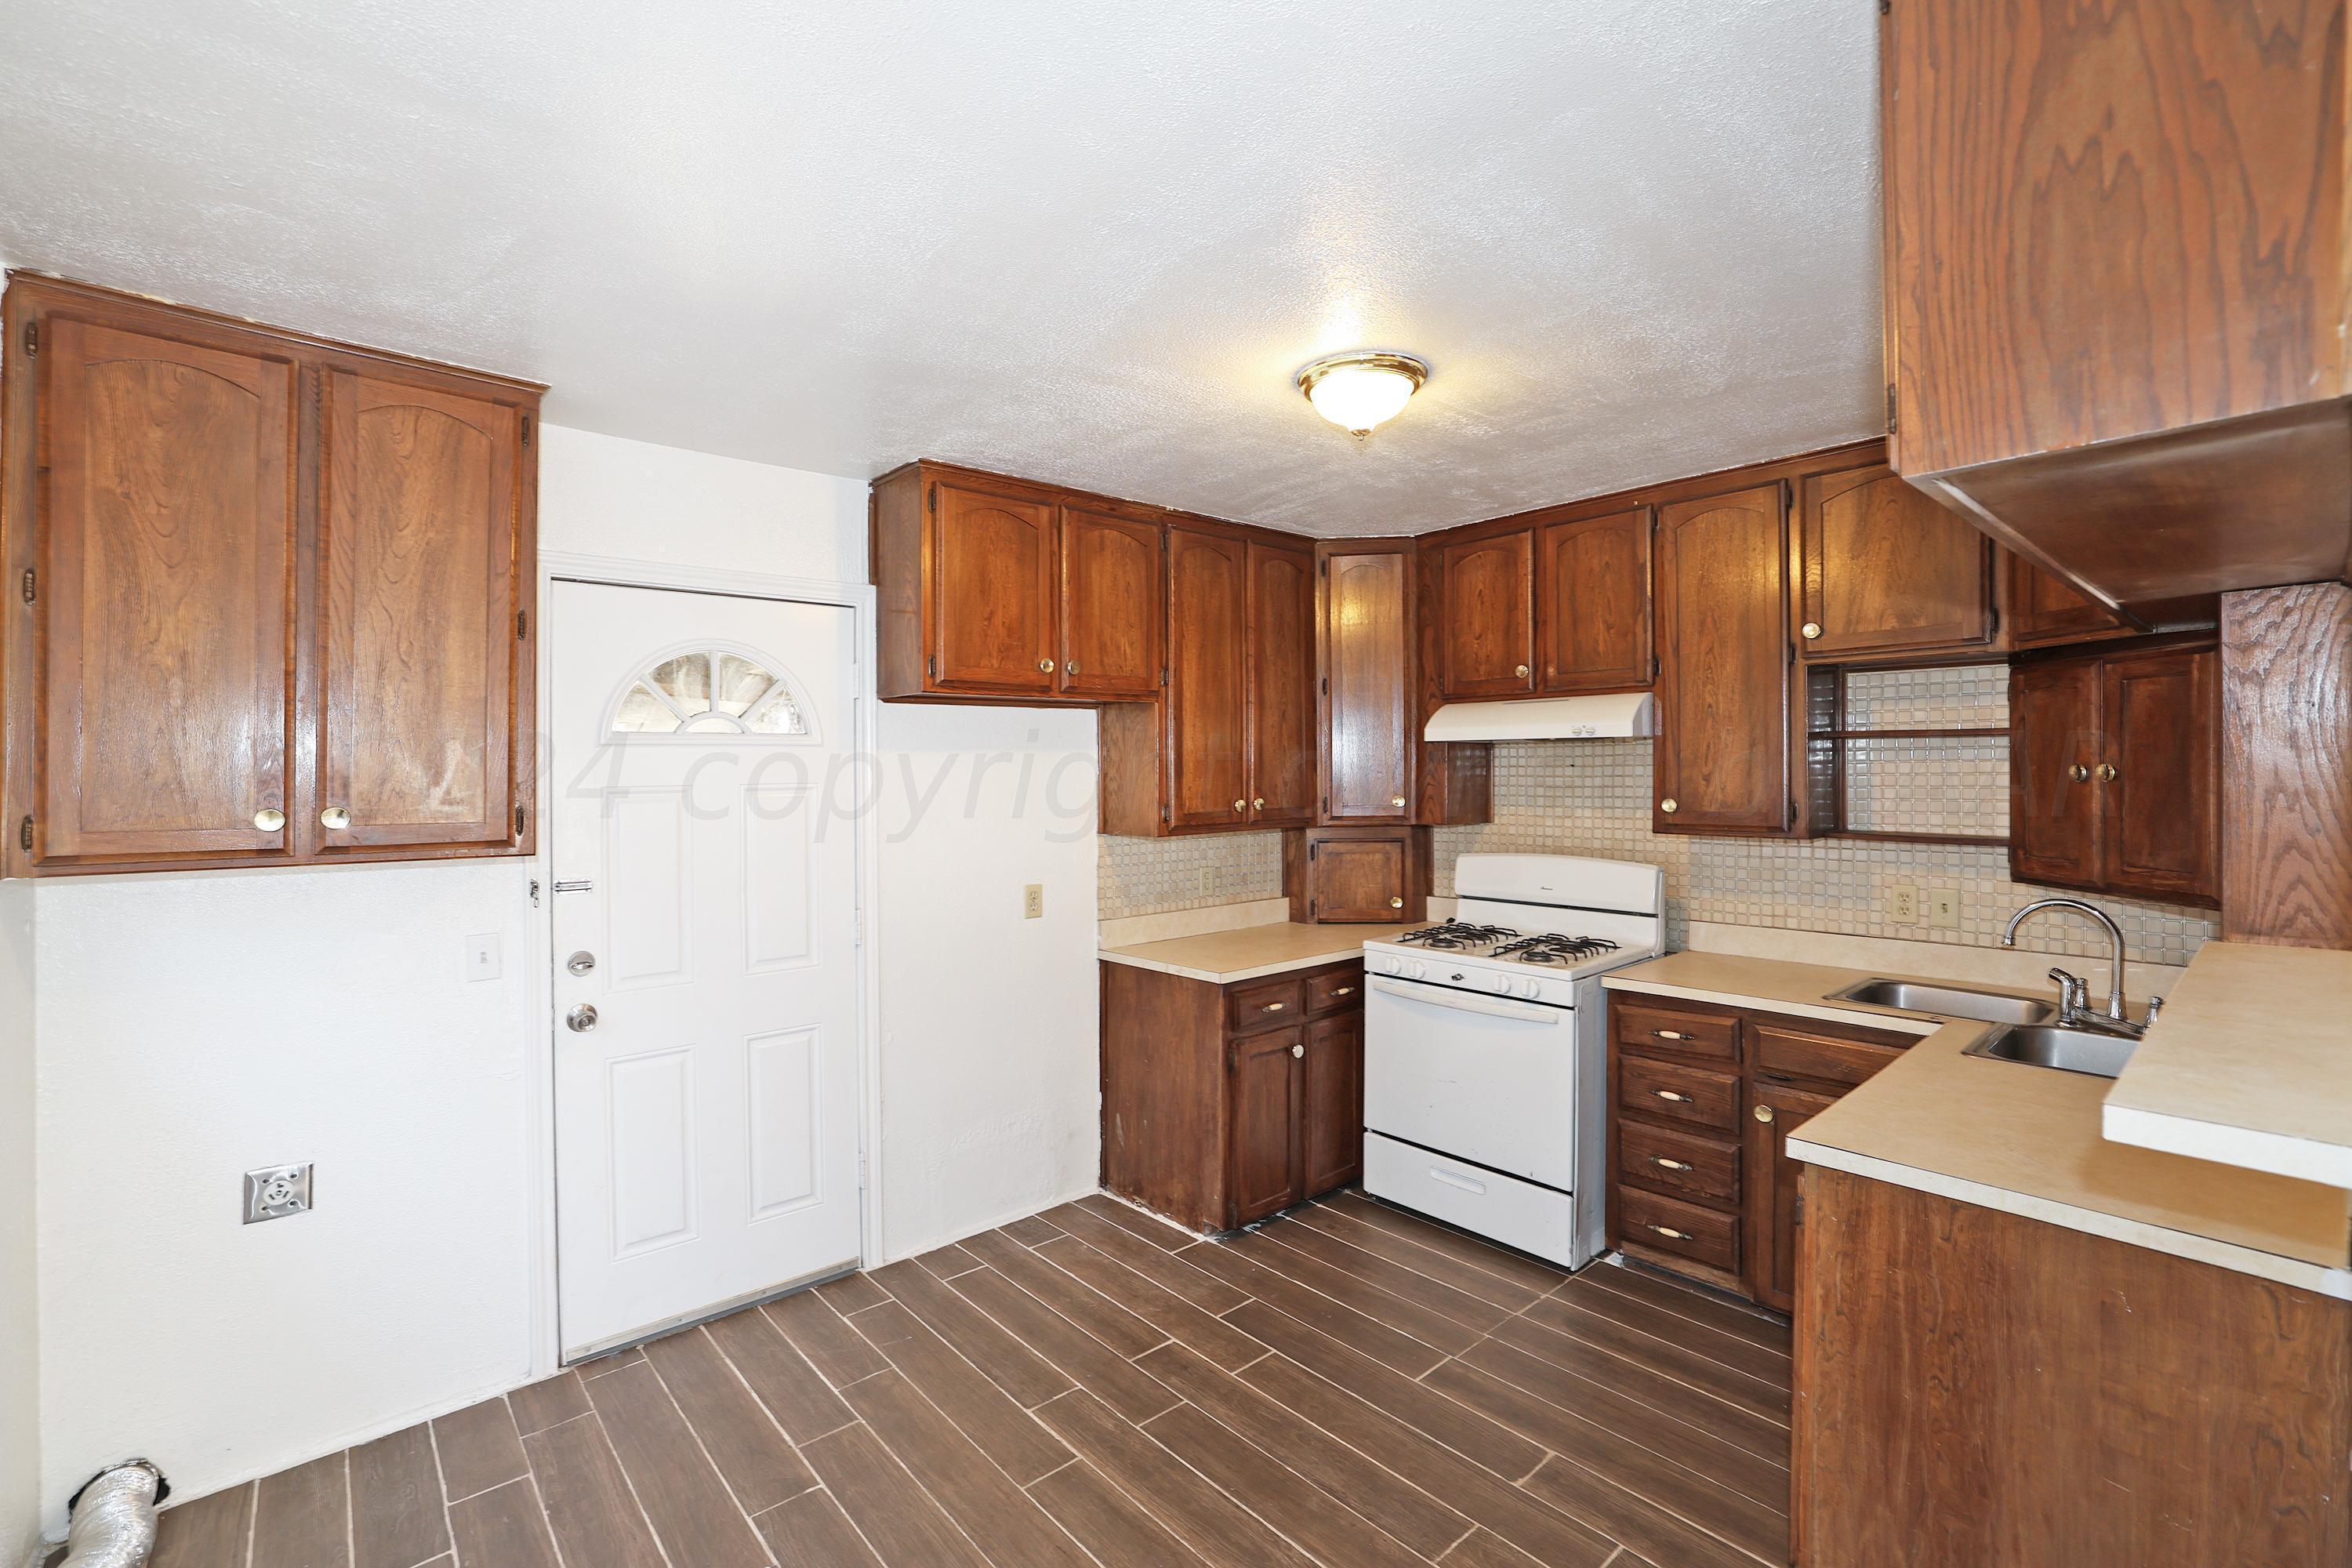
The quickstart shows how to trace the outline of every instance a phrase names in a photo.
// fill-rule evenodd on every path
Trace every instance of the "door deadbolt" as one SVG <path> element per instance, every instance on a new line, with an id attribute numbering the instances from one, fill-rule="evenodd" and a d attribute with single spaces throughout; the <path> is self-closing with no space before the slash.
<path id="1" fill-rule="evenodd" d="M 572 1031 L 581 1033 L 592 1032 L 597 1027 L 598 1016 L 596 1008 L 593 1005 L 580 1004 L 570 1009 L 565 1017 L 566 1025 Z"/>
<path id="2" fill-rule="evenodd" d="M 593 954 L 583 949 L 572 953 L 566 962 L 565 967 L 570 973 L 575 976 L 583 976 L 593 971 L 596 966 L 596 960 Z"/>

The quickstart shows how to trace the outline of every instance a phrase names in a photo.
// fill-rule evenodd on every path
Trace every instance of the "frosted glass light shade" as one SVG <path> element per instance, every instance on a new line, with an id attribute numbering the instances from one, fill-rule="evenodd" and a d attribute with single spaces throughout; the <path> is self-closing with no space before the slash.
<path id="1" fill-rule="evenodd" d="M 1332 356 L 1311 363 L 1298 374 L 1297 383 L 1318 414 L 1328 422 L 1361 437 L 1402 411 L 1429 374 L 1425 363 L 1408 355 L 1379 353 L 1360 353 Z"/>

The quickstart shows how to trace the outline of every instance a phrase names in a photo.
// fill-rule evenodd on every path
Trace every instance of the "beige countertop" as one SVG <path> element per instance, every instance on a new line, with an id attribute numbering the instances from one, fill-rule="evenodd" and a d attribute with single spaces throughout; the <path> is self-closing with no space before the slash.
<path id="1" fill-rule="evenodd" d="M 2105 1099 L 2104 1128 L 2110 1140 L 2352 1189 L 2352 952 L 2209 941 L 2170 991 L 2162 1012 Z"/>
<path id="2" fill-rule="evenodd" d="M 2311 1182 L 2110 1141 L 2102 1134 L 2103 1103 L 2112 1084 L 2095 1077 L 1962 1055 L 1965 1047 L 1994 1026 L 1850 1003 L 1824 1004 L 1823 996 L 1874 972 L 1693 952 L 1679 953 L 1612 973 L 1603 983 L 1611 989 L 1674 995 L 1856 1023 L 1929 1030 L 1896 1061 L 1806 1123 L 1787 1146 L 1800 1159 L 2352 1300 L 2352 1193 Z"/>
<path id="3" fill-rule="evenodd" d="M 1300 923 L 1285 921 L 1101 950 L 1100 959 L 1216 984 L 1228 984 L 1358 957 L 1365 941 L 1389 940 L 1416 926 L 1408 924 L 1356 925 Z"/>

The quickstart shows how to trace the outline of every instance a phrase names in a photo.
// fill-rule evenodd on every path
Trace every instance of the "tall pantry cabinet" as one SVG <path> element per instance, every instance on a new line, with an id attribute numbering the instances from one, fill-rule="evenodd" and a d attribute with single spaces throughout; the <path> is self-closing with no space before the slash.
<path id="1" fill-rule="evenodd" d="M 5 477 L 0 519 L 7 560 L 5 871 L 22 876 L 529 853 L 533 847 L 535 495 L 536 385 L 384 354 L 62 280 L 12 275 L 5 300 Z"/>

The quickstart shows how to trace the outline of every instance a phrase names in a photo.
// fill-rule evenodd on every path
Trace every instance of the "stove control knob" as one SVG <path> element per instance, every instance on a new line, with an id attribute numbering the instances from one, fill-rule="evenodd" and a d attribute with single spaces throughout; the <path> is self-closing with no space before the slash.
<path id="1" fill-rule="evenodd" d="M 1482 983 L 1486 989 L 1496 994 L 1507 994 L 1512 987 L 1513 982 L 1509 976 L 1501 973 L 1482 977 Z"/>
<path id="2" fill-rule="evenodd" d="M 1541 994 L 1542 989 L 1540 982 L 1528 978 L 1518 982 L 1519 994 L 1529 999 L 1538 998 Z"/>

